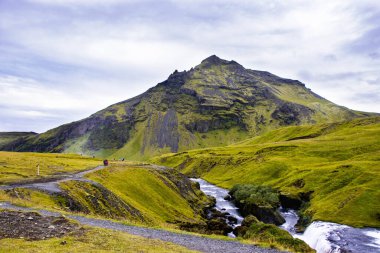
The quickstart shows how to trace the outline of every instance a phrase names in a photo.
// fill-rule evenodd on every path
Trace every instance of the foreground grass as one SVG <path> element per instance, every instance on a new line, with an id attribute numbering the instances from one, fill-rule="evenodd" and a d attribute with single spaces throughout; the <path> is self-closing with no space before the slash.
<path id="1" fill-rule="evenodd" d="M 175 244 L 155 239 L 149 239 L 120 232 L 96 228 L 88 228 L 84 235 L 76 236 L 67 236 L 60 238 L 55 238 L 38 241 L 29 241 L 22 239 L 4 239 L 0 240 L 0 252 L 40 252 L 44 253 L 53 252 L 160 252 L 164 253 L 169 252 L 197 252 Z M 67 244 L 62 245 L 63 240 Z"/>
<path id="2" fill-rule="evenodd" d="M 95 167 L 101 164 L 100 160 L 73 154 L 55 154 L 33 153 L 3 152 L 0 152 L 0 184 L 14 183 L 16 182 L 27 181 L 35 179 L 41 179 L 46 177 L 55 176 L 60 174 L 77 172 L 83 170 Z M 38 164 L 40 168 L 40 176 L 37 175 L 37 168 Z"/>
<path id="3" fill-rule="evenodd" d="M 239 183 L 250 183 L 268 185 L 277 188 L 284 194 L 298 198 L 306 194 L 311 194 L 310 205 L 306 207 L 306 213 L 314 220 L 330 221 L 358 227 L 368 226 L 375 227 L 380 227 L 380 160 L 380 117 L 375 117 L 339 123 L 310 126 L 288 127 L 273 131 L 258 137 L 227 147 L 196 150 L 154 158 L 153 162 L 177 168 L 186 174 L 193 176 L 199 176 L 213 183 L 226 188 L 230 188 Z"/>

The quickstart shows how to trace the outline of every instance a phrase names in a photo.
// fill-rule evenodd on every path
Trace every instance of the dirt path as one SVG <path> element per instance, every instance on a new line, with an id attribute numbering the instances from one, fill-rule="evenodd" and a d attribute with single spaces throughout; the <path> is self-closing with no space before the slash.
<path id="1" fill-rule="evenodd" d="M 73 174 L 70 174 L 64 175 L 58 178 L 52 178 L 51 180 L 47 179 L 43 182 L 28 183 L 24 183 L 0 186 L 0 190 L 5 190 L 17 188 L 28 188 L 41 190 L 46 191 L 50 193 L 55 193 L 63 191 L 59 188 L 59 183 L 61 182 L 73 180 L 81 181 L 90 182 L 93 184 L 97 184 L 97 183 L 88 179 L 84 178 L 85 175 L 102 169 L 105 167 L 103 166 L 98 166 L 98 167 Z"/>
<path id="2" fill-rule="evenodd" d="M 163 230 L 148 228 L 125 225 L 107 220 L 90 218 L 74 215 L 67 215 L 67 217 L 77 221 L 81 224 L 91 226 L 126 232 L 130 234 L 141 236 L 147 238 L 157 239 L 178 244 L 193 250 L 197 250 L 203 252 L 217 253 L 221 252 L 226 253 L 278 253 L 282 251 L 271 249 L 265 249 L 252 245 L 243 244 L 237 241 L 229 241 L 207 238 L 195 235 L 176 233 Z M 36 211 L 45 216 L 53 216 L 58 217 L 62 215 L 57 212 L 53 212 L 45 210 L 40 210 L 15 206 L 5 202 L 0 202 L 0 209 L 6 209 L 18 211 Z"/>

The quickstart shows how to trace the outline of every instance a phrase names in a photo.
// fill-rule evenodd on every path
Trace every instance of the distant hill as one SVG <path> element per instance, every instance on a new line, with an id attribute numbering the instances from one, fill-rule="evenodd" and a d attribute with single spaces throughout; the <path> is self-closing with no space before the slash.
<path id="1" fill-rule="evenodd" d="M 164 81 L 140 95 L 122 102 L 110 106 L 82 120 L 63 125 L 41 134 L 20 138 L 0 148 L 4 150 L 46 152 L 70 152 L 109 157 L 140 160 L 164 153 L 214 146 L 223 146 L 243 140 L 283 126 L 333 122 L 374 115 L 370 113 L 354 111 L 335 104 L 315 94 L 302 83 L 298 81 L 279 77 L 268 72 L 247 69 L 234 61 L 226 61 L 214 55 L 204 60 L 197 66 L 188 71 L 179 72 L 175 71 Z"/>
<path id="2" fill-rule="evenodd" d="M 13 142 L 16 140 L 24 139 L 28 137 L 31 137 L 37 135 L 37 133 L 31 132 L 0 132 L 0 149 L 4 146 L 6 146 L 11 149 L 12 147 L 13 146 L 8 146 L 9 145 L 8 144 Z"/>

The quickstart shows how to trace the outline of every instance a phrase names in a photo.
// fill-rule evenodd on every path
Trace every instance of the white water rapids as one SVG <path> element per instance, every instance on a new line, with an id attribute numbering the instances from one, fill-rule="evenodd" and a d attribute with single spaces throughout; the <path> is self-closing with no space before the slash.
<path id="1" fill-rule="evenodd" d="M 279 227 L 288 231 L 293 237 L 298 238 L 304 241 L 319 253 L 380 253 L 380 230 L 371 228 L 367 228 L 359 229 L 344 225 L 329 222 L 317 221 L 314 222 L 309 225 L 303 234 L 295 233 L 295 226 L 299 218 L 295 210 L 288 209 L 288 210 L 281 209 L 280 212 L 287 222 Z M 202 179 L 190 179 L 197 182 L 200 184 L 200 188 L 206 195 L 213 196 L 216 200 L 216 209 L 223 212 L 227 212 L 238 220 L 238 224 L 233 227 L 241 225 L 243 218 L 239 213 L 237 207 L 230 201 L 225 200 L 224 197 L 228 194 L 228 190 L 213 185 Z"/>
<path id="2" fill-rule="evenodd" d="M 238 209 L 234 204 L 230 201 L 225 200 L 224 197 L 228 195 L 228 190 L 213 185 L 202 179 L 196 178 L 191 178 L 191 180 L 199 183 L 200 187 L 200 188 L 206 195 L 214 197 L 216 200 L 215 208 L 219 211 L 222 212 L 228 212 L 231 216 L 236 218 L 237 219 L 237 223 L 236 224 L 232 226 L 234 228 L 241 225 L 242 222 L 244 218 L 239 214 Z M 227 235 L 230 237 L 235 237 L 235 236 L 232 232 Z"/>

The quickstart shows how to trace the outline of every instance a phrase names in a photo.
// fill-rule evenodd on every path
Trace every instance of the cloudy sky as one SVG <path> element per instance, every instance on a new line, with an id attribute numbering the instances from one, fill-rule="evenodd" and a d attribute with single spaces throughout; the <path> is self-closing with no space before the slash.
<path id="1" fill-rule="evenodd" d="M 336 103 L 357 110 L 380 112 L 380 1 L 376 0 L 271 1 L 225 0 L 181 0 L 175 1 L 135 0 L 0 0 L 0 131 L 34 131 L 41 132 L 56 126 L 86 117 L 100 109 L 139 94 L 168 77 L 175 69 L 182 70 L 189 69 L 210 55 L 215 54 L 222 58 L 239 62 L 247 68 L 268 71 L 280 76 L 300 80 L 315 92 Z"/>

